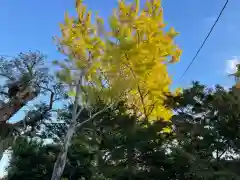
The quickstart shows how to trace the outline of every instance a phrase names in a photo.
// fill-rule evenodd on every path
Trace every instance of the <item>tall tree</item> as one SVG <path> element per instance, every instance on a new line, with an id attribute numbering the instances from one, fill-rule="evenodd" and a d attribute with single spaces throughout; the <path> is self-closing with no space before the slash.
<path id="1" fill-rule="evenodd" d="M 28 134 L 28 135 L 34 132 L 38 126 L 37 126 L 40 121 L 48 118 L 51 111 L 53 107 L 53 103 L 61 98 L 64 93 L 65 92 L 61 91 L 62 87 L 61 84 L 56 81 L 54 81 L 54 77 L 48 73 L 48 69 L 44 65 L 45 56 L 38 52 L 31 52 L 27 53 L 21 53 L 17 56 L 13 58 L 9 59 L 2 57 L 0 60 L 0 76 L 2 77 L 2 81 L 0 94 L 1 94 L 0 119 L 0 126 L 1 130 L 0 137 L 0 159 L 4 151 L 11 146 L 15 139 L 17 135 Z M 18 119 L 12 123 L 8 121 L 18 112 L 30 102 L 40 96 L 40 95 L 44 95 L 48 96 L 49 102 L 41 102 L 36 106 L 34 110 L 29 111 L 23 119 Z"/>
<path id="2" fill-rule="evenodd" d="M 169 86 L 171 81 L 168 75 L 167 68 L 167 64 L 178 61 L 181 51 L 174 42 L 174 37 L 178 34 L 172 27 L 168 32 L 164 32 L 163 14 L 160 2 L 156 0 L 146 1 L 144 9 L 139 10 L 139 2 L 127 4 L 120 0 L 118 7 L 110 18 L 110 32 L 105 32 L 102 19 L 97 17 L 95 25 L 91 23 L 91 12 L 87 12 L 80 0 L 76 0 L 77 18 L 70 17 L 66 14 L 64 24 L 61 25 L 62 37 L 57 39 L 59 50 L 69 58 L 66 62 L 56 62 L 63 68 L 59 73 L 59 77 L 64 81 L 70 85 L 73 90 L 74 98 L 74 107 L 72 113 L 72 119 L 65 138 L 61 152 L 55 164 L 53 173 L 52 180 L 59 180 L 64 169 L 68 149 L 72 137 L 77 127 L 81 126 L 90 121 L 97 115 L 122 100 L 124 100 L 129 107 L 129 113 L 136 114 L 139 118 L 151 121 L 160 119 L 169 120 L 172 115 L 172 110 L 164 105 L 165 93 L 169 93 Z M 89 118 L 78 124 L 77 119 L 82 110 L 78 108 L 78 104 L 89 109 L 99 100 L 104 102 L 107 106 L 97 112 Z M 129 168 L 133 167 L 129 163 Z"/>
<path id="3" fill-rule="evenodd" d="M 168 179 L 168 171 L 172 165 L 166 160 L 170 158 L 165 155 L 165 148 L 163 145 L 168 138 L 163 134 L 159 134 L 168 124 L 167 122 L 159 121 L 148 126 L 144 123 L 139 121 L 136 125 L 136 134 L 134 138 L 130 139 L 128 138 L 131 133 L 132 123 L 135 118 L 126 114 L 126 110 L 123 106 L 123 104 L 119 104 L 115 109 L 108 110 L 98 116 L 95 120 L 90 122 L 75 134 L 68 152 L 67 162 L 63 174 L 62 178 L 74 179 L 83 178 L 97 180 L 106 179 L 128 179 L 130 173 L 132 179 L 158 179 L 160 174 L 162 178 Z M 52 171 L 53 165 L 59 149 L 59 145 L 44 145 L 40 142 L 26 140 L 27 139 L 18 139 L 13 149 L 13 156 L 8 171 L 8 179 L 49 179 Z M 71 116 L 71 106 L 70 109 L 64 109 L 58 118 L 63 122 L 58 124 L 49 124 L 48 128 L 44 134 L 45 137 L 50 137 L 57 136 L 61 138 L 64 134 L 69 123 L 69 116 Z M 129 173 L 127 165 L 129 160 L 128 155 L 129 146 L 132 147 L 131 143 L 134 143 L 135 152 L 132 158 L 132 165 L 136 167 L 135 171 Z M 78 119 L 78 121 L 89 118 L 86 110 Z M 95 109 L 102 109 L 101 105 Z M 164 170 L 159 170 L 164 166 Z M 32 171 L 28 171 L 30 167 Z"/>
<path id="4" fill-rule="evenodd" d="M 239 172 L 232 168 L 239 160 L 238 158 L 239 152 L 239 129 L 240 121 L 239 123 L 240 100 L 238 95 L 236 95 L 233 89 L 226 90 L 222 87 L 218 85 L 213 89 L 208 88 L 194 81 L 193 87 L 183 91 L 183 95 L 176 98 L 171 102 L 175 102 L 175 109 L 177 113 L 173 118 L 173 123 L 175 124 L 178 146 L 177 150 L 185 156 L 187 160 L 185 165 L 190 166 L 190 173 L 185 175 L 199 179 L 216 179 L 220 178 L 225 179 L 239 179 Z"/>

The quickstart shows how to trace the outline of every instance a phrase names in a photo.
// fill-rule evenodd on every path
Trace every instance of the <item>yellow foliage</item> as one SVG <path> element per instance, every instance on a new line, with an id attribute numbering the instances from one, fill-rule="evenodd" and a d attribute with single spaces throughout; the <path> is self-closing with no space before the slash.
<path id="1" fill-rule="evenodd" d="M 167 69 L 167 64 L 179 61 L 181 51 L 175 43 L 174 39 L 178 34 L 174 28 L 170 28 L 168 32 L 164 31 L 163 11 L 160 0 L 146 1 L 144 8 L 140 9 L 138 0 L 135 3 L 127 4 L 123 1 L 119 1 L 118 8 L 113 11 L 113 15 L 109 19 L 110 31 L 106 33 L 103 27 L 103 20 L 98 17 L 93 25 L 91 22 L 91 13 L 87 11 L 85 6 L 78 0 L 76 4 L 77 14 L 77 18 L 71 18 L 66 14 L 64 24 L 61 25 L 62 37 L 58 39 L 59 49 L 71 59 L 71 66 L 85 72 L 84 77 L 85 83 L 83 87 L 86 91 L 91 100 L 94 101 L 94 95 L 112 102 L 121 100 L 122 98 L 127 99 L 127 104 L 139 114 L 150 121 L 160 119 L 169 120 L 172 115 L 172 110 L 164 106 L 165 94 L 170 92 L 169 88 L 171 81 Z"/>

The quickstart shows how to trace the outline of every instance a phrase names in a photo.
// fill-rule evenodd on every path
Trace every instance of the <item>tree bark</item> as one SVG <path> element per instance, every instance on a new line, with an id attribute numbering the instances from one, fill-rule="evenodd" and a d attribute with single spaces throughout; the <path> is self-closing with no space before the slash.
<path id="1" fill-rule="evenodd" d="M 0 107 L 0 122 L 5 122 L 7 121 L 23 107 L 28 102 L 34 99 L 38 94 L 34 92 L 31 91 L 31 89 L 26 89 L 22 92 L 19 92 L 15 98 L 10 100 L 9 102 L 3 104 L 2 107 L 1 109 Z"/>
<path id="2" fill-rule="evenodd" d="M 68 129 L 67 133 L 64 140 L 63 146 L 59 154 L 55 163 L 54 168 L 52 175 L 51 180 L 60 180 L 61 177 L 63 173 L 65 166 L 67 158 L 68 148 L 70 145 L 70 143 L 75 131 L 77 123 L 76 119 L 70 126 Z"/>
<path id="3" fill-rule="evenodd" d="M 61 177 L 63 173 L 67 159 L 68 148 L 70 145 L 71 140 L 74 134 L 75 130 L 77 126 L 77 119 L 82 110 L 82 109 L 77 112 L 78 110 L 78 103 L 80 91 L 81 90 L 80 87 L 82 80 L 82 76 L 80 76 L 80 78 L 77 83 L 76 89 L 76 93 L 75 97 L 73 110 L 72 113 L 72 118 L 71 123 L 67 131 L 67 133 L 64 139 L 63 145 L 55 163 L 54 168 L 52 174 L 51 180 L 60 180 Z"/>
<path id="4" fill-rule="evenodd" d="M 64 141 L 63 146 L 60 153 L 59 154 L 55 163 L 53 172 L 51 180 L 60 180 L 61 177 L 63 173 L 67 159 L 68 148 L 70 145 L 71 140 L 76 130 L 77 129 L 81 128 L 83 126 L 87 123 L 91 121 L 97 116 L 109 108 L 113 106 L 112 104 L 108 106 L 97 112 L 93 115 L 88 118 L 88 119 L 84 121 L 79 124 L 77 123 L 77 119 L 82 111 L 84 109 L 80 109 L 79 112 L 75 113 L 74 114 L 73 118 L 72 123 L 69 127 L 66 135 Z"/>

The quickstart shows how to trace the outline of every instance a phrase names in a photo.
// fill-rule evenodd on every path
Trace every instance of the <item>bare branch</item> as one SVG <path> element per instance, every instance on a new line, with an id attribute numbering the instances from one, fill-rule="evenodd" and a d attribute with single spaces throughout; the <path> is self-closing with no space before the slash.
<path id="1" fill-rule="evenodd" d="M 141 92 L 139 84 L 137 84 L 137 88 L 140 98 L 144 113 L 146 120 L 148 120 L 148 116 L 146 110 L 145 103 L 144 102 L 144 98 L 148 93 L 147 91 L 147 94 L 143 96 L 142 92 Z M 130 70 L 135 80 L 136 80 L 136 77 L 132 69 L 129 65 L 126 64 L 126 65 Z M 128 61 L 129 61 L 129 59 L 127 53 L 125 53 L 125 56 Z"/>
<path id="2" fill-rule="evenodd" d="M 51 109 L 52 111 L 52 108 L 54 100 L 54 95 L 55 95 L 53 91 L 50 89 L 45 87 L 39 86 L 38 87 L 46 90 L 50 92 L 51 93 L 49 101 L 49 104 L 47 108 L 43 110 L 45 111 L 40 114 L 44 114 L 50 111 Z M 31 121 L 32 122 L 28 122 L 26 118 L 27 118 L 27 115 L 24 119 L 13 124 L 18 127 L 19 127 L 23 125 L 24 127 L 29 124 L 33 122 Z M 34 120 L 36 120 L 35 118 Z"/>
<path id="3" fill-rule="evenodd" d="M 108 106 L 99 111 L 88 118 L 88 119 L 81 123 L 77 125 L 77 128 L 80 128 L 87 123 L 92 120 L 97 116 L 108 109 L 112 107 L 114 104 L 112 104 Z"/>
<path id="4" fill-rule="evenodd" d="M 140 98 L 142 105 L 145 117 L 148 122 L 148 116 L 146 110 L 145 103 L 144 102 L 144 98 L 140 89 L 139 84 L 138 87 L 138 92 L 140 96 Z"/>
<path id="5" fill-rule="evenodd" d="M 223 151 L 217 158 L 220 160 L 222 156 L 226 153 L 227 149 Z"/>
<path id="6" fill-rule="evenodd" d="M 1 94 L 5 96 L 9 96 L 10 95 L 6 92 L 2 91 L 0 91 L 0 95 Z"/>
<path id="7" fill-rule="evenodd" d="M 38 87 L 41 88 L 50 92 L 51 93 L 49 102 L 49 106 L 47 110 L 47 111 L 51 110 L 53 105 L 54 99 L 54 97 L 55 93 L 53 92 L 54 91 L 49 88 L 41 86 Z"/>
<path id="8" fill-rule="evenodd" d="M 69 127 L 68 128 L 65 138 L 64 137 L 63 147 L 62 147 L 60 152 L 54 165 L 54 168 L 52 174 L 51 180 L 61 179 L 60 178 L 63 172 L 66 162 L 68 150 L 73 134 L 74 135 L 77 123 L 77 116 L 81 110 L 78 112 L 77 113 L 78 106 L 79 96 L 81 89 L 80 84 L 81 86 L 82 80 L 82 78 L 85 72 L 81 72 L 81 74 L 78 81 L 77 82 L 76 92 L 72 114 L 72 120 Z"/>
<path id="9" fill-rule="evenodd" d="M 16 79 L 12 77 L 7 75 L 6 73 L 0 73 L 0 76 L 2 76 L 6 78 L 11 81 L 14 81 Z"/>
<path id="10" fill-rule="evenodd" d="M 155 102 L 150 105 L 149 106 L 148 113 L 147 111 L 147 116 L 149 116 L 153 111 L 157 102 L 157 101 L 158 100 L 154 101 Z"/>

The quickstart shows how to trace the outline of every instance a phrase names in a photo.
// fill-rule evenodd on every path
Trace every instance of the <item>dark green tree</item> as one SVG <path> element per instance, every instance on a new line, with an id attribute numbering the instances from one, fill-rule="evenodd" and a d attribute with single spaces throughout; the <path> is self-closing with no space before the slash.
<path id="1" fill-rule="evenodd" d="M 125 109 L 121 103 L 116 107 L 110 109 L 98 116 L 92 121 L 87 124 L 84 128 L 78 130 L 73 139 L 69 151 L 67 164 L 65 168 L 63 178 L 76 179 L 80 178 L 100 180 L 101 179 L 156 179 L 160 176 L 168 178 L 167 173 L 161 168 L 165 162 L 166 166 L 172 166 L 167 160 L 169 156 L 165 156 L 165 148 L 163 145 L 167 138 L 169 139 L 166 134 L 160 133 L 162 129 L 169 124 L 160 121 L 150 125 L 143 122 L 138 122 L 136 117 L 130 117 L 125 113 Z M 29 173 L 28 177 L 31 177 L 48 179 L 49 175 L 53 166 L 52 161 L 51 162 L 41 157 L 49 156 L 47 154 L 54 154 L 54 158 L 50 159 L 52 160 L 56 157 L 54 152 L 43 150 L 36 150 L 37 149 L 46 149 L 47 146 L 31 144 L 30 142 L 24 141 L 32 146 L 29 151 L 26 147 L 24 154 L 30 151 L 29 156 L 23 156 L 18 153 L 22 146 L 26 146 L 20 143 L 16 143 L 13 150 L 17 153 L 13 153 L 13 157 L 8 170 L 9 174 L 8 178 L 13 177 L 20 179 L 24 178 Z M 61 144 L 63 135 L 65 133 L 71 117 L 71 106 L 70 106 L 64 110 L 62 110 L 58 117 L 58 123 L 47 124 L 41 135 L 45 138 L 49 138 L 53 137 L 58 144 L 54 145 L 58 148 Z M 37 161 L 34 161 L 36 155 L 42 162 L 48 171 L 41 178 L 33 174 L 41 174 L 42 170 L 37 164 Z M 89 118 L 89 111 L 84 111 L 79 119 L 82 120 Z M 31 173 L 27 169 L 31 167 L 35 167 L 35 173 Z M 102 108 L 100 103 L 93 111 L 97 111 Z M 34 152 L 40 152 L 39 154 L 31 155 L 31 149 L 35 149 Z M 14 167 L 18 167 L 20 169 L 12 168 Z M 152 167 L 148 167 L 149 163 Z M 24 166 L 20 164 L 26 164 Z"/>
<path id="2" fill-rule="evenodd" d="M 239 135 L 240 98 L 236 93 L 236 89 L 231 89 L 227 90 L 218 85 L 214 88 L 210 89 L 194 81 L 192 88 L 184 89 L 182 95 L 178 97 L 168 97 L 166 104 L 174 108 L 175 114 L 171 122 L 157 121 L 153 123 L 148 123 L 145 121 L 139 121 L 137 117 L 127 115 L 126 109 L 121 102 L 117 106 L 107 110 L 93 120 L 88 122 L 83 128 L 78 129 L 73 138 L 71 146 L 68 155 L 67 164 L 64 171 L 64 178 L 73 179 L 78 179 L 82 178 L 94 180 L 130 180 L 159 180 L 238 180 L 239 176 L 238 165 L 240 164 L 239 157 Z M 59 112 L 58 123 L 47 123 L 41 135 L 45 138 L 54 138 L 57 148 L 61 143 L 71 118 L 71 105 Z M 12 167 L 22 167 L 21 172 L 29 173 L 30 167 L 38 167 L 37 174 L 43 171 L 34 161 L 34 156 L 30 156 L 23 158 L 15 153 L 14 158 L 20 162 L 12 160 L 9 169 L 9 174 L 22 174 L 12 170 Z M 48 172 L 46 174 L 50 175 L 53 167 L 53 161 L 50 162 L 46 159 L 42 158 L 46 163 Z M 82 114 L 78 121 L 89 118 L 90 113 L 87 109 Z M 164 127 L 172 127 L 172 133 L 163 133 Z M 96 112 L 104 106 L 100 104 L 91 110 Z M 55 154 L 56 151 L 50 148 L 49 153 Z M 28 175 L 23 174 L 17 178 L 22 179 Z M 42 155 L 38 157 L 47 155 L 46 151 L 42 151 Z M 39 178 L 32 173 L 30 177 Z M 25 166 L 17 164 L 21 162 L 27 165 Z M 41 178 L 49 179 L 47 175 Z"/>
<path id="3" fill-rule="evenodd" d="M 174 106 L 177 113 L 173 118 L 173 122 L 176 134 L 177 145 L 175 150 L 183 155 L 187 158 L 186 165 L 190 167 L 190 171 L 186 173 L 186 176 L 194 177 L 194 179 L 207 179 L 211 180 L 220 179 L 235 179 L 239 178 L 239 172 L 232 168 L 238 162 L 239 146 L 239 138 L 240 133 L 239 129 L 240 123 L 240 97 L 235 93 L 235 89 L 231 89 L 227 90 L 217 84 L 213 89 L 205 87 L 197 82 L 194 82 L 192 87 L 184 90 L 182 96 L 176 98 L 171 101 Z"/>
<path id="4" fill-rule="evenodd" d="M 13 153 L 10 162 L 8 169 L 8 174 L 7 179 L 11 180 L 18 179 L 30 179 L 28 180 L 37 179 L 50 179 L 55 161 L 60 150 L 61 142 L 63 136 L 66 131 L 66 127 L 70 124 L 66 121 L 71 114 L 68 108 L 59 112 L 58 120 L 53 123 L 47 122 L 42 123 L 42 128 L 46 129 L 39 132 L 38 138 L 30 138 L 25 136 L 17 138 L 17 139 L 12 148 Z M 91 160 L 93 155 L 88 148 L 84 143 L 84 133 L 81 136 L 81 141 L 74 140 L 68 155 L 68 159 L 63 176 L 63 178 L 74 179 L 82 178 L 83 177 L 87 179 L 91 178 Z M 54 143 L 50 144 L 45 144 L 44 141 L 45 138 L 53 138 Z M 27 170 L 29 167 L 31 170 Z"/>

